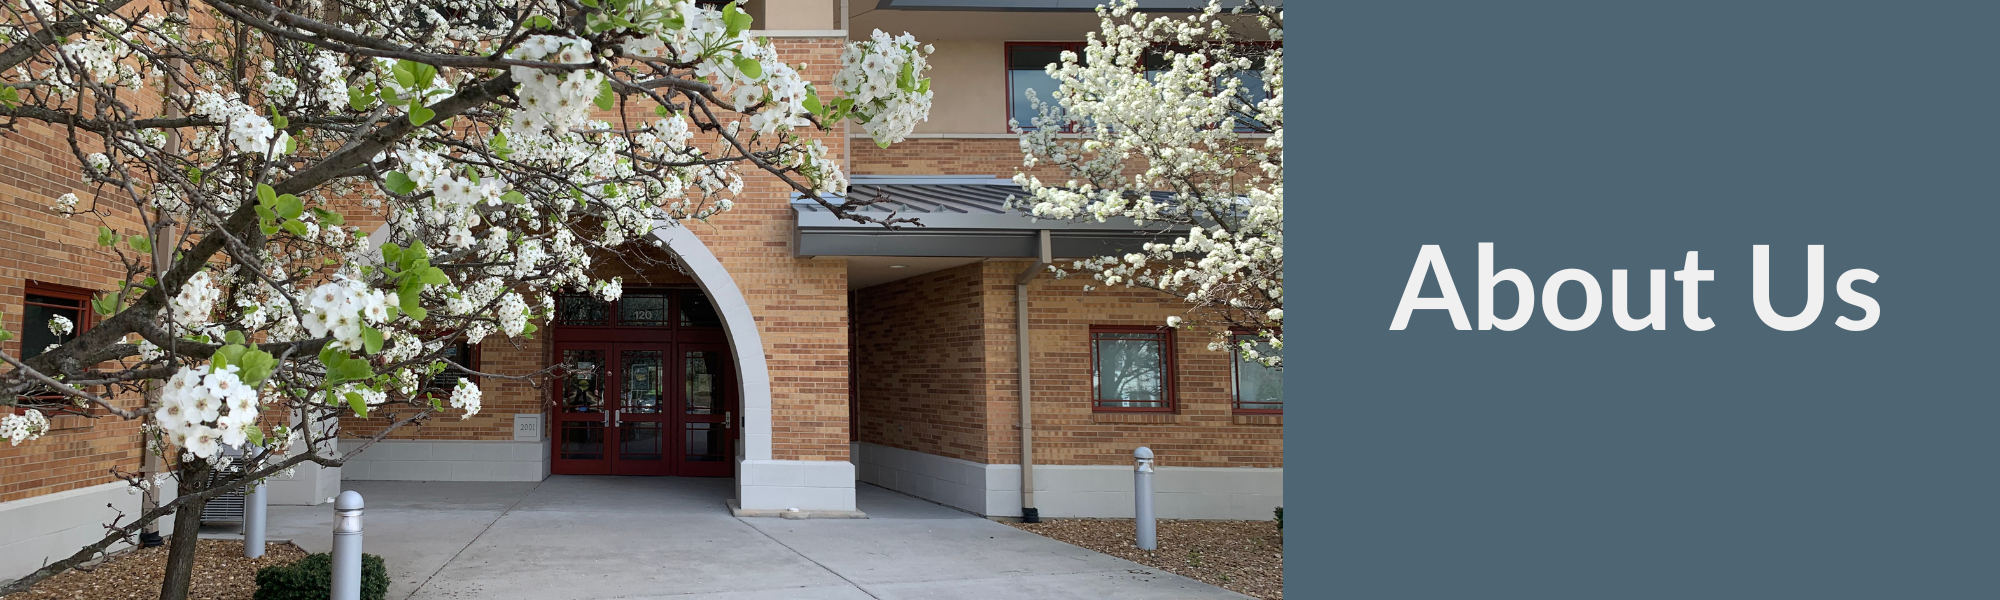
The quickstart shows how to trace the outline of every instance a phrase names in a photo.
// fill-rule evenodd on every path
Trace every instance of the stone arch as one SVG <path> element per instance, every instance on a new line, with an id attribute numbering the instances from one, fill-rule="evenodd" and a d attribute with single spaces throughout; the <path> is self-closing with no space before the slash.
<path id="1" fill-rule="evenodd" d="M 729 273 L 695 233 L 681 224 L 661 220 L 649 236 L 677 257 L 692 278 L 714 304 L 722 320 L 737 371 L 743 427 L 740 444 L 741 459 L 759 461 L 772 459 L 771 383 L 761 338 L 747 301 Z"/>
<path id="2" fill-rule="evenodd" d="M 673 221 L 660 219 L 649 237 L 675 255 L 698 285 L 713 302 L 722 320 L 737 371 L 743 429 L 739 445 L 738 461 L 770 461 L 772 457 L 771 382 L 760 334 L 747 302 L 734 280 L 716 257 L 690 229 Z M 375 248 L 388 240 L 392 230 L 384 224 L 370 235 L 369 245 Z M 741 488 L 746 478 L 739 465 L 736 481 Z"/>

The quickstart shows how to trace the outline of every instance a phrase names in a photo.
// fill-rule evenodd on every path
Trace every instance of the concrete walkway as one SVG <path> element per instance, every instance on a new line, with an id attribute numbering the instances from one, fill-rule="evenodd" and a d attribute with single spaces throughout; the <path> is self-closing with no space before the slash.
<path id="1" fill-rule="evenodd" d="M 732 517 L 723 503 L 731 496 L 731 480 L 557 476 L 539 483 L 347 482 L 365 497 L 365 551 L 385 557 L 391 577 L 390 599 L 596 600 L 601 599 L 1067 599 L 1241 599 L 1245 596 L 865 484 L 858 491 L 860 508 L 871 518 L 798 520 Z M 273 505 L 269 510 L 270 539 L 290 539 L 312 553 L 330 550 L 332 508 Z"/>

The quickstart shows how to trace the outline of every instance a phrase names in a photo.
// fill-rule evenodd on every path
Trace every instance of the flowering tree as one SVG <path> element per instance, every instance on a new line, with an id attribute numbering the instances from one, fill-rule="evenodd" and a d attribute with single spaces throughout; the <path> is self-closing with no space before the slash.
<path id="1" fill-rule="evenodd" d="M 449 411 L 469 416 L 480 411 L 481 390 L 468 379 L 446 394 L 424 393 L 429 376 L 453 365 L 442 352 L 462 340 L 530 335 L 553 314 L 555 292 L 572 289 L 617 298 L 621 282 L 593 276 L 593 259 L 654 229 L 725 213 L 749 172 L 762 172 L 811 197 L 845 190 L 844 176 L 813 133 L 851 119 L 882 145 L 900 141 L 930 109 L 925 53 L 911 37 L 876 34 L 845 49 L 833 90 L 818 90 L 766 40 L 750 37 L 751 18 L 731 4 L 720 9 L 663 0 L 173 0 L 163 9 L 129 0 L 4 0 L 0 25 L 0 128 L 36 121 L 61 134 L 93 193 L 54 198 L 52 210 L 97 227 L 101 250 L 124 269 L 121 285 L 90 302 L 96 325 L 25 359 L 0 353 L 0 433 L 18 445 L 47 431 L 47 397 L 117 418 L 145 420 L 146 449 L 167 463 L 160 477 L 114 472 L 136 488 L 177 484 L 177 498 L 108 525 L 105 538 L 0 590 L 11 593 L 92 558 L 164 515 L 178 514 L 163 598 L 185 597 L 200 511 L 208 499 L 307 462 L 336 467 L 398 428 Z M 386 425 L 347 454 L 330 451 L 331 426 L 348 413 L 373 418 Z M 240 465 L 242 474 L 211 485 L 211 470 Z M 821 200 L 834 213 L 862 223 L 878 220 Z M 536 374 L 476 373 L 484 377 L 525 378 Z M 47 324 L 67 335 L 73 323 Z"/>
<path id="2" fill-rule="evenodd" d="M 1244 356 L 1281 369 L 1283 302 L 1283 82 L 1282 9 L 1254 2 L 1228 9 L 1212 0 L 1204 11 L 1180 18 L 1152 17 L 1136 11 L 1132 0 L 1098 8 L 1102 31 L 1090 35 L 1083 57 L 1067 51 L 1048 71 L 1059 85 L 1048 100 L 1029 95 L 1039 114 L 1033 123 L 1020 124 L 1025 170 L 1046 166 L 1061 171 L 1066 181 L 1048 182 L 1024 172 L 1014 178 L 1031 196 L 1016 200 L 1036 217 L 1068 220 L 1125 218 L 1157 232 L 1156 240 L 1131 253 L 1080 260 L 1056 273 L 1083 272 L 1106 284 L 1158 289 L 1193 304 L 1193 320 L 1221 325 L 1214 348 L 1230 343 L 1229 329 L 1257 331 L 1260 339 L 1240 346 Z M 1167 324 L 1180 327 L 1185 318 L 1175 316 Z"/>

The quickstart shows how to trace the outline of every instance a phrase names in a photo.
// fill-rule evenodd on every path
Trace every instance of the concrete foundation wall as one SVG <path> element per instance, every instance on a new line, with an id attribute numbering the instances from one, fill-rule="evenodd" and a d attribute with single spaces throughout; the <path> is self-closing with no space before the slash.
<path id="1" fill-rule="evenodd" d="M 740 459 L 736 467 L 740 508 L 753 511 L 797 509 L 803 511 L 855 511 L 855 466 L 847 461 L 820 461 Z"/>
<path id="2" fill-rule="evenodd" d="M 141 496 L 123 482 L 113 482 L 0 503 L 0 582 L 9 581 L 29 574 L 45 563 L 64 559 L 83 547 L 102 539 L 105 533 L 103 526 L 117 518 L 122 510 L 128 519 L 140 512 Z M 161 535 L 172 534 L 172 520 L 171 516 L 159 520 Z M 119 543 L 108 550 L 117 551 L 130 546 Z M 163 501 L 174 498 L 170 484 Z"/>
<path id="3" fill-rule="evenodd" d="M 540 481 L 549 475 L 551 450 L 548 439 L 540 441 L 417 441 L 385 440 L 370 447 L 343 467 L 340 476 L 347 480 L 447 481 Z M 351 451 L 359 442 L 341 441 L 341 452 Z"/>
<path id="4" fill-rule="evenodd" d="M 868 443 L 856 443 L 859 480 L 986 516 L 1021 517 L 1020 466 L 1012 464 L 985 464 Z M 1174 467 L 1160 465 L 1155 476 L 1156 513 L 1162 519 L 1230 519 L 1261 520 L 1273 518 L 1273 509 L 1283 505 L 1283 468 Z M 1132 467 L 1128 465 L 1039 465 L 1035 467 L 1036 504 L 1043 518 L 1131 518 L 1134 508 Z"/>

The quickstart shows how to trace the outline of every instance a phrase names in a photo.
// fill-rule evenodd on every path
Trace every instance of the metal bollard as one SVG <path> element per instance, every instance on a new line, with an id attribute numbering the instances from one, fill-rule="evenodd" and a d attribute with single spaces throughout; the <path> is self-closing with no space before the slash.
<path id="1" fill-rule="evenodd" d="M 1153 498 L 1154 454 L 1148 447 L 1140 447 L 1134 451 L 1135 460 L 1135 516 L 1136 538 L 1138 548 L 1149 551 L 1157 549 L 1157 540 Z"/>
<path id="2" fill-rule="evenodd" d="M 362 551 L 362 521 L 363 497 L 357 492 L 351 490 L 340 493 L 336 501 L 336 518 L 333 535 L 331 600 L 360 600 Z"/>
<path id="3" fill-rule="evenodd" d="M 243 532 L 245 549 L 244 554 L 246 558 L 258 558 L 264 555 L 266 547 L 266 531 L 267 497 L 266 485 L 252 484 L 246 492 L 244 498 Z"/>

